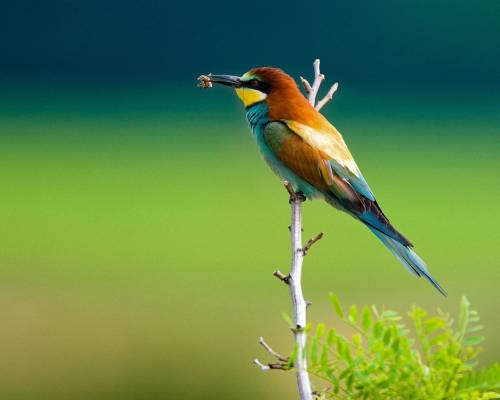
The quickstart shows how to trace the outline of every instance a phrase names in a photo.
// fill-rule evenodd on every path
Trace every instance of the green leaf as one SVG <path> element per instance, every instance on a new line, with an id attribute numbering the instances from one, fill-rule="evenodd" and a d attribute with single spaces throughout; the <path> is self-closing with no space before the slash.
<path id="1" fill-rule="evenodd" d="M 424 329 L 423 331 L 425 335 L 431 334 L 435 332 L 439 329 L 444 328 L 446 324 L 444 320 L 440 317 L 433 317 L 424 321 Z"/>
<path id="2" fill-rule="evenodd" d="M 367 332 L 369 329 L 371 325 L 372 321 L 371 313 L 369 308 L 365 306 L 362 310 L 362 328 L 364 332 Z"/>
<path id="3" fill-rule="evenodd" d="M 290 368 L 294 367 L 297 357 L 297 344 L 295 343 L 291 354 L 290 355 L 288 360 L 288 364 L 287 364 Z"/>
<path id="4" fill-rule="evenodd" d="M 355 346 L 360 347 L 362 346 L 362 338 L 360 334 L 358 333 L 354 333 L 352 337 L 352 341 Z"/>
<path id="5" fill-rule="evenodd" d="M 316 328 L 316 338 L 320 339 L 324 334 L 325 328 L 325 324 L 321 323 L 319 323 Z"/>
<path id="6" fill-rule="evenodd" d="M 334 344 L 337 337 L 335 330 L 333 328 L 328 330 L 327 339 L 327 343 L 330 347 L 331 346 Z"/>
<path id="7" fill-rule="evenodd" d="M 373 333 L 374 337 L 378 339 L 381 337 L 383 330 L 383 324 L 379 321 L 377 321 L 374 326 L 373 329 Z"/>
<path id="8" fill-rule="evenodd" d="M 286 312 L 282 312 L 282 317 L 288 325 L 289 327 L 293 328 L 294 326 L 293 322 L 291 318 Z"/>
<path id="9" fill-rule="evenodd" d="M 440 345 L 445 343 L 452 339 L 451 338 L 449 334 L 450 333 L 445 332 L 435 336 L 430 340 L 430 344 L 431 346 Z"/>
<path id="10" fill-rule="evenodd" d="M 321 323 L 308 333 L 307 355 L 312 374 L 330 384 L 317 392 L 320 399 L 339 398 L 354 400 L 396 399 L 403 400 L 442 398 L 458 400 L 481 400 L 498 397 L 500 389 L 500 366 L 495 366 L 481 371 L 477 370 L 478 345 L 484 340 L 483 336 L 471 336 L 484 328 L 474 322 L 480 320 L 477 312 L 471 309 L 467 299 L 462 299 L 458 324 L 454 325 L 450 315 L 438 310 L 437 314 L 430 314 L 421 308 L 413 307 L 408 314 L 416 329 L 409 329 L 401 315 L 392 310 L 384 310 L 379 313 L 376 308 L 350 306 L 346 316 L 336 296 L 332 294 L 330 298 L 335 313 L 339 315 L 349 331 L 356 330 L 347 338 L 337 334 L 334 329 L 328 329 Z M 295 345 L 289 364 L 294 364 L 297 352 Z"/>
<path id="11" fill-rule="evenodd" d="M 317 365 L 318 357 L 318 341 L 317 337 L 313 337 L 311 343 L 310 354 L 310 358 L 312 366 L 314 366 L 316 363 Z"/>
<path id="12" fill-rule="evenodd" d="M 348 317 L 349 321 L 351 321 L 352 324 L 357 324 L 358 312 L 357 306 L 356 305 L 352 305 L 350 308 Z"/>
<path id="13" fill-rule="evenodd" d="M 386 347 L 387 346 L 388 346 L 391 340 L 392 334 L 390 329 L 386 329 L 384 334 L 383 337 L 383 341 Z"/>
<path id="14" fill-rule="evenodd" d="M 476 325 L 476 326 L 471 327 L 467 329 L 467 333 L 470 333 L 477 332 L 484 329 L 484 326 L 480 325 Z"/>
<path id="15" fill-rule="evenodd" d="M 336 345 L 337 349 L 337 352 L 339 356 L 343 357 L 344 353 L 344 347 L 346 346 L 344 342 L 344 341 L 339 338 L 339 341 L 338 339 Z"/>
<path id="16" fill-rule="evenodd" d="M 399 315 L 396 311 L 390 310 L 384 310 L 381 315 L 381 318 L 390 319 L 396 317 L 400 316 Z"/>
<path id="17" fill-rule="evenodd" d="M 496 399 L 500 399 L 500 395 L 499 393 L 491 392 L 485 392 L 487 393 L 483 393 L 481 398 L 479 399 L 482 400 L 487 400 Z"/>
<path id="18" fill-rule="evenodd" d="M 460 304 L 459 312 L 458 325 L 458 334 L 460 339 L 464 339 L 463 338 L 466 332 L 467 326 L 470 322 L 469 317 L 470 319 L 470 303 L 466 297 L 462 296 Z"/>
<path id="19" fill-rule="evenodd" d="M 482 336 L 472 336 L 467 338 L 463 341 L 463 345 L 466 346 L 474 346 L 479 344 L 484 341 L 484 337 Z"/>
<path id="20" fill-rule="evenodd" d="M 399 339 L 398 337 L 394 339 L 391 346 L 395 352 L 399 352 L 398 351 L 400 347 L 400 337 Z"/>
<path id="21" fill-rule="evenodd" d="M 344 314 L 341 306 L 338 300 L 338 299 L 334 293 L 330 293 L 330 301 L 335 311 L 340 318 L 344 318 Z"/>
<path id="22" fill-rule="evenodd" d="M 325 345 L 323 345 L 320 357 L 320 364 L 323 369 L 326 369 L 328 366 L 328 347 Z"/>

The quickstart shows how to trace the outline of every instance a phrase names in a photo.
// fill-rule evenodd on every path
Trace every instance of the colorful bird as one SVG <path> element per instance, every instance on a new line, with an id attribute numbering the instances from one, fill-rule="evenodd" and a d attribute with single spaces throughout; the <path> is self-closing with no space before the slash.
<path id="1" fill-rule="evenodd" d="M 424 276 L 445 296 L 445 291 L 431 276 L 424 261 L 410 248 L 414 245 L 393 227 L 379 206 L 374 195 L 353 158 L 341 135 L 333 125 L 307 101 L 296 84 L 294 79 L 280 69 L 269 67 L 253 68 L 240 77 L 228 75 L 212 75 L 201 77 L 204 87 L 215 83 L 233 87 L 246 108 L 246 116 L 252 132 L 265 159 L 273 171 L 284 181 L 288 181 L 296 192 L 301 192 L 307 199 L 321 198 L 334 207 L 349 214 L 363 223 L 371 230 L 409 271 L 418 276 Z"/>

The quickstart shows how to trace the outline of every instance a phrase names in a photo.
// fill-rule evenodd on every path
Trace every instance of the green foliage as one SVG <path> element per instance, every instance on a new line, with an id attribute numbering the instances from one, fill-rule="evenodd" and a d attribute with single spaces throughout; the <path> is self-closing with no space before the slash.
<path id="1" fill-rule="evenodd" d="M 325 382 L 324 388 L 317 392 L 317 399 L 410 399 L 415 400 L 450 399 L 463 400 L 500 398 L 500 365 L 496 364 L 481 370 L 475 370 L 480 343 L 485 339 L 476 333 L 482 329 L 477 312 L 471 309 L 470 303 L 464 296 L 461 301 L 459 315 L 457 323 L 447 314 L 440 311 L 436 315 L 430 315 L 421 308 L 413 307 L 406 318 L 412 327 L 411 331 L 402 315 L 392 310 L 352 306 L 348 310 L 344 310 L 336 296 L 332 294 L 330 298 L 334 311 L 347 326 L 342 331 L 351 331 L 350 336 L 344 336 L 333 328 L 327 329 L 324 324 L 318 324 L 310 337 L 307 352 L 310 374 Z"/>

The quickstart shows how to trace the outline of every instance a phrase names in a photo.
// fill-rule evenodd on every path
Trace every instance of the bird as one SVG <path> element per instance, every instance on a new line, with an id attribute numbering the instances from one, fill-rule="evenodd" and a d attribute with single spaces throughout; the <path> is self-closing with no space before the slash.
<path id="1" fill-rule="evenodd" d="M 232 87 L 245 107 L 246 117 L 251 131 L 266 162 L 280 179 L 289 183 L 295 192 L 299 193 L 307 199 L 322 199 L 335 208 L 347 213 L 364 224 L 394 255 L 405 268 L 418 277 L 424 277 L 442 294 L 446 297 L 446 292 L 430 274 L 426 264 L 412 248 L 413 244 L 402 234 L 396 230 L 380 207 L 371 189 L 356 163 L 341 134 L 321 113 L 314 108 L 304 96 L 293 78 L 281 69 L 272 67 L 257 67 L 250 70 L 241 76 L 229 75 L 211 75 L 199 77 L 202 86 L 207 87 L 217 84 Z"/>

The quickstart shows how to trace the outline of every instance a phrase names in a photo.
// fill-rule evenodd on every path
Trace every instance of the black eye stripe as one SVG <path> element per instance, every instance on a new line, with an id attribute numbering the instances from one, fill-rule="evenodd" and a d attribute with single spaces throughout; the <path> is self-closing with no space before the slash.
<path id="1" fill-rule="evenodd" d="M 271 90 L 271 85 L 267 83 L 254 78 L 250 80 L 243 83 L 243 86 L 246 87 L 253 89 L 258 90 L 264 93 L 269 94 Z"/>

